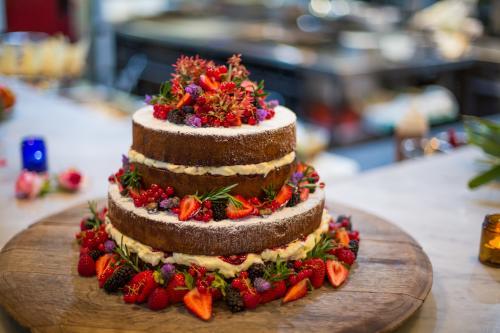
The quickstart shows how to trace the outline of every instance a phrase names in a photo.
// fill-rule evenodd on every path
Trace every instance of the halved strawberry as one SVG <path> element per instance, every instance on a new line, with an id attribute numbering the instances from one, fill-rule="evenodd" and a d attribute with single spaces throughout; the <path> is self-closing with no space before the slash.
<path id="1" fill-rule="evenodd" d="M 213 80 L 209 77 L 205 75 L 200 75 L 200 86 L 206 91 L 216 91 L 218 88 L 218 83 L 214 80 Z"/>
<path id="2" fill-rule="evenodd" d="M 231 200 L 229 203 L 226 209 L 226 214 L 228 218 L 233 219 L 239 219 L 245 217 L 254 213 L 255 211 L 255 207 L 250 204 L 245 198 L 240 195 L 235 195 L 234 198 L 240 203 L 240 207 L 237 207 Z"/>
<path id="3" fill-rule="evenodd" d="M 192 217 L 198 212 L 201 207 L 201 203 L 200 201 L 196 196 L 192 195 L 188 195 L 183 198 L 180 202 L 179 209 L 180 207 L 179 215 L 178 217 L 180 221 L 186 221 Z"/>
<path id="4" fill-rule="evenodd" d="M 290 185 L 286 184 L 282 186 L 282 187 L 278 193 L 273 201 L 274 205 L 272 205 L 278 208 L 283 206 L 286 205 L 291 198 L 293 194 L 293 189 Z"/>
<path id="5" fill-rule="evenodd" d="M 181 273 L 176 273 L 171 279 L 166 288 L 169 298 L 169 302 L 172 304 L 178 303 L 182 301 L 186 293 L 189 291 L 185 283 L 185 278 L 183 274 Z"/>
<path id="6" fill-rule="evenodd" d="M 305 261 L 304 264 L 306 267 L 310 267 L 313 271 L 313 273 L 310 279 L 311 283 L 315 289 L 320 288 L 323 284 L 325 278 L 326 270 L 325 262 L 322 259 L 318 258 L 314 258 Z"/>
<path id="7" fill-rule="evenodd" d="M 157 286 L 156 282 L 155 282 L 152 270 L 147 270 L 139 273 L 134 276 L 130 282 L 125 285 L 124 290 L 124 301 L 127 303 L 142 303 L 146 301 L 149 296 L 154 290 Z"/>
<path id="8" fill-rule="evenodd" d="M 283 299 L 282 303 L 287 303 L 293 301 L 294 301 L 303 297 L 307 294 L 309 279 L 305 278 L 307 279 L 302 280 L 295 285 L 290 288 Z"/>
<path id="9" fill-rule="evenodd" d="M 332 286 L 336 288 L 340 286 L 347 278 L 349 273 L 348 269 L 341 263 L 339 261 L 333 260 L 327 260 L 326 262 L 326 266 L 328 279 Z"/>
<path id="10" fill-rule="evenodd" d="M 189 105 L 191 103 L 192 97 L 190 93 L 185 93 L 181 99 L 178 102 L 176 106 L 177 109 L 179 109 L 183 106 L 185 105 Z"/>
<path id="11" fill-rule="evenodd" d="M 109 253 L 100 257 L 96 262 L 96 274 L 99 282 L 99 286 L 102 288 L 104 284 L 114 271 L 116 267 L 115 266 L 117 260 L 114 254 Z"/>
<path id="12" fill-rule="evenodd" d="M 345 229 L 346 228 L 340 228 L 336 230 L 335 235 L 335 239 L 337 242 L 338 243 L 348 248 L 350 239 L 348 233 Z"/>
<path id="13" fill-rule="evenodd" d="M 305 201 L 307 200 L 309 196 L 310 190 L 309 188 L 302 188 L 300 191 L 300 198 L 301 202 Z"/>
<path id="14" fill-rule="evenodd" d="M 194 314 L 203 320 L 207 321 L 211 318 L 212 312 L 212 295 L 208 292 L 204 293 L 200 293 L 197 288 L 194 288 L 185 295 L 183 300 L 186 307 Z"/>

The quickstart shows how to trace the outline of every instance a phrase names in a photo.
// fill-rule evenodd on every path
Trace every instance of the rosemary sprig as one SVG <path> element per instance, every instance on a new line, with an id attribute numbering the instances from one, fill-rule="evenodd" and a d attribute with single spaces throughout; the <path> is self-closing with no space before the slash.
<path id="1" fill-rule="evenodd" d="M 290 270 L 287 266 L 286 261 L 281 260 L 280 256 L 278 254 L 276 262 L 271 264 L 265 269 L 264 276 L 265 279 L 271 282 L 275 282 L 287 279 L 290 274 L 291 274 Z"/>
<path id="2" fill-rule="evenodd" d="M 265 193 L 267 201 L 268 200 L 272 200 L 276 197 L 277 193 L 276 189 L 271 185 L 267 186 L 269 187 L 263 188 L 264 193 Z"/>
<path id="3" fill-rule="evenodd" d="M 123 236 L 122 234 L 120 245 L 119 247 L 115 247 L 115 253 L 117 253 L 126 263 L 127 264 L 131 266 L 135 271 L 140 272 L 139 265 L 138 257 L 137 255 L 132 259 L 129 251 L 127 246 L 123 244 Z"/>
<path id="4" fill-rule="evenodd" d="M 210 200 L 211 201 L 227 201 L 231 204 L 238 208 L 242 207 L 242 203 L 236 198 L 230 194 L 229 193 L 232 189 L 236 187 L 238 184 L 232 184 L 232 185 L 218 189 L 215 189 L 203 195 L 198 197 L 200 201 Z"/>
<path id="5" fill-rule="evenodd" d="M 326 234 L 322 234 L 320 239 L 311 250 L 307 253 L 307 258 L 320 258 L 324 260 L 333 258 L 334 257 L 330 254 L 328 252 L 333 249 L 333 246 L 331 238 L 328 234 L 324 233 Z"/>
<path id="6" fill-rule="evenodd" d="M 142 184 L 142 175 L 135 169 L 137 168 L 133 168 L 133 170 L 129 169 L 120 177 L 120 181 L 124 188 L 130 188 L 139 190 L 141 188 Z"/>
<path id="7" fill-rule="evenodd" d="M 86 222 L 85 223 L 93 229 L 97 229 L 105 221 L 103 221 L 99 218 L 99 214 L 97 208 L 97 202 L 93 201 L 88 201 L 88 208 L 91 214 L 91 217 L 87 218 Z"/>

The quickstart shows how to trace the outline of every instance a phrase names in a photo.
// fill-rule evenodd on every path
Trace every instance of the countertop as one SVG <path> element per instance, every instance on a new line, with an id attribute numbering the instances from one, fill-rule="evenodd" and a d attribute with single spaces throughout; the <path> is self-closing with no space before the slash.
<path id="1" fill-rule="evenodd" d="M 401 328 L 399 332 L 500 332 L 500 270 L 481 265 L 477 259 L 481 223 L 486 213 L 500 212 L 500 186 L 491 184 L 475 191 L 467 190 L 466 181 L 479 171 L 476 161 L 482 154 L 473 147 L 464 147 L 451 154 L 424 158 L 375 169 L 347 179 L 327 184 L 328 201 L 347 204 L 376 214 L 398 225 L 418 241 L 431 260 L 434 272 L 434 282 L 432 290 L 422 308 Z M 103 114 L 52 94 L 36 91 L 18 83 L 9 81 L 18 94 L 18 102 L 13 118 L 0 124 L 0 158 L 7 158 L 7 166 L 0 168 L 0 248 L 18 232 L 42 217 L 90 199 L 105 196 L 108 174 L 119 166 L 121 153 L 126 152 L 131 141 L 130 119 Z M 19 146 L 21 138 L 29 134 L 40 134 L 45 136 L 48 147 L 50 169 L 55 172 L 71 166 L 76 166 L 84 172 L 87 179 L 81 192 L 77 194 L 50 194 L 44 198 L 29 202 L 18 201 L 14 197 L 14 182 L 19 170 Z M 0 309 L 0 332 L 24 331 Z"/>

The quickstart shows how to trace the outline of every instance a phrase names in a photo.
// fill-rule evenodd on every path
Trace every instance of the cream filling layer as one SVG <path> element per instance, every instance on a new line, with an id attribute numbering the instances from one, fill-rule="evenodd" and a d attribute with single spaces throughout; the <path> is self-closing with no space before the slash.
<path id="1" fill-rule="evenodd" d="M 174 252 L 171 256 L 167 256 L 164 252 L 158 251 L 129 237 L 124 235 L 113 226 L 110 220 L 106 217 L 106 231 L 119 245 L 122 241 L 129 251 L 135 253 L 144 261 L 154 266 L 158 265 L 160 262 L 167 263 L 173 263 L 187 266 L 194 264 L 206 267 L 208 271 L 213 271 L 217 270 L 226 277 L 233 277 L 238 273 L 247 269 L 253 264 L 262 263 L 266 261 L 276 261 L 278 257 L 284 260 L 293 260 L 304 259 L 309 251 L 312 249 L 319 240 L 322 234 L 328 231 L 328 225 L 331 217 L 327 210 L 324 209 L 320 226 L 303 240 L 298 239 L 290 243 L 285 246 L 273 249 L 267 249 L 259 254 L 250 253 L 244 261 L 239 265 L 235 265 L 228 263 L 216 256 L 192 255 Z"/>
<path id="2" fill-rule="evenodd" d="M 218 166 L 192 166 L 178 165 L 162 161 L 151 159 L 136 151 L 131 149 L 128 154 L 129 160 L 132 162 L 144 164 L 144 165 L 160 169 L 164 169 L 176 173 L 183 173 L 191 175 L 202 175 L 206 174 L 226 176 L 241 175 L 248 175 L 261 174 L 265 176 L 271 171 L 279 167 L 290 164 L 294 161 L 296 154 L 292 152 L 280 158 L 271 161 L 254 164 L 242 165 Z"/>

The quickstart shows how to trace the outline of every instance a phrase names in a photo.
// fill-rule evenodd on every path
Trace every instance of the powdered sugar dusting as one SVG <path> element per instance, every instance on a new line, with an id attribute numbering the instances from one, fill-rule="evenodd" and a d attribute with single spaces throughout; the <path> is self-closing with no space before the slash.
<path id="1" fill-rule="evenodd" d="M 165 132 L 173 132 L 183 134 L 231 137 L 234 136 L 258 134 L 282 128 L 287 126 L 296 122 L 296 116 L 291 110 L 283 106 L 277 106 L 275 109 L 275 116 L 258 124 L 253 126 L 244 124 L 238 127 L 230 127 L 226 128 L 222 127 L 209 127 L 197 128 L 185 125 L 180 125 L 157 119 L 153 117 L 153 106 L 147 106 L 140 109 L 134 113 L 133 118 L 134 122 L 143 126 L 143 127 Z"/>

